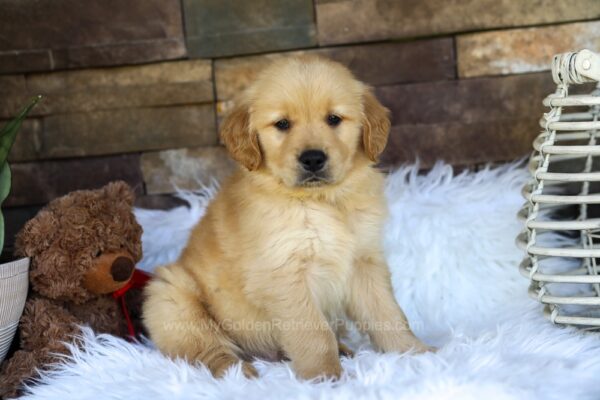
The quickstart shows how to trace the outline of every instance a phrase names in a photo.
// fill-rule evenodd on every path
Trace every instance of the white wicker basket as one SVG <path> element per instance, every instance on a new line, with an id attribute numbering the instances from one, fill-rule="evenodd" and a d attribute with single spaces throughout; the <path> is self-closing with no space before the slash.
<path id="1" fill-rule="evenodd" d="M 528 164 L 533 179 L 522 189 L 527 202 L 519 214 L 525 224 L 525 230 L 517 237 L 517 242 L 528 254 L 520 266 L 520 272 L 531 280 L 529 294 L 545 305 L 544 314 L 554 323 L 600 328 L 600 92 L 598 88 L 589 95 L 574 95 L 568 93 L 584 83 L 600 81 L 600 56 L 588 50 L 554 56 L 552 72 L 558 90 L 542 102 L 551 109 L 541 120 L 542 132 L 533 143 L 534 151 Z"/>
<path id="2" fill-rule="evenodd" d="M 29 258 L 23 258 L 12 262 L 4 264 L 0 264 L 0 363 L 2 362 L 8 351 L 15 334 L 25 303 L 27 297 L 28 285 Z"/>

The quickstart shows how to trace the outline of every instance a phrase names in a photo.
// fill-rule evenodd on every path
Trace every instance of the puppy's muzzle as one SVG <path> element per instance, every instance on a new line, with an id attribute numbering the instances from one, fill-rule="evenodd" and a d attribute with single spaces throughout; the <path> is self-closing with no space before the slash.
<path id="1" fill-rule="evenodd" d="M 327 162 L 327 155 L 323 151 L 319 150 L 312 149 L 310 150 L 306 150 L 301 153 L 298 159 L 300 164 L 304 171 L 309 172 L 315 174 L 324 170 Z"/>

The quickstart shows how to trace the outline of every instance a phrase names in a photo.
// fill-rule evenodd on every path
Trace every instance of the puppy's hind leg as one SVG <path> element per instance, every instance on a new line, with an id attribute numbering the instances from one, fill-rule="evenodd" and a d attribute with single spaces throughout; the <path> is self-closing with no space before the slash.
<path id="1" fill-rule="evenodd" d="M 181 357 L 191 361 L 200 361 L 210 370 L 215 377 L 221 377 L 231 367 L 241 362 L 244 375 L 248 377 L 257 377 L 257 372 L 250 363 L 241 361 L 236 354 L 237 347 L 227 336 L 220 326 L 211 316 L 202 303 L 198 288 L 192 284 L 193 278 L 188 275 L 186 271 L 176 265 L 167 268 L 162 268 L 157 271 L 157 277 L 151 281 L 146 289 L 146 300 L 143 306 L 143 314 L 145 323 L 151 338 L 160 350 L 171 357 Z"/>

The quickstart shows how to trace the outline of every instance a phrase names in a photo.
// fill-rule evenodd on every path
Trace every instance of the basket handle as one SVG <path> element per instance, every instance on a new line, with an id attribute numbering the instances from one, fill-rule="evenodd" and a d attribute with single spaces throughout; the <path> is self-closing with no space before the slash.
<path id="1" fill-rule="evenodd" d="M 559 54 L 554 56 L 552 66 L 552 73 L 555 84 L 579 84 L 587 82 L 600 81 L 600 55 L 597 54 L 587 49 L 584 49 L 577 52 L 570 52 Z"/>

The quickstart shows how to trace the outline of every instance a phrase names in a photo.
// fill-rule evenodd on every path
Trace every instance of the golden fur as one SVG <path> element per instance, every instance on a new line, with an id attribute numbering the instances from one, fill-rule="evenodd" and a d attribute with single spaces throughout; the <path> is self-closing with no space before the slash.
<path id="1" fill-rule="evenodd" d="M 144 317 L 151 337 L 161 351 L 168 355 L 201 361 L 217 376 L 242 359 L 244 373 L 249 376 L 257 373 L 247 361 L 253 357 L 277 358 L 283 355 L 291 359 L 293 368 L 301 378 L 338 377 L 341 371 L 338 345 L 339 321 L 349 317 L 369 334 L 376 347 L 384 351 L 427 350 L 411 332 L 405 317 L 393 296 L 388 269 L 381 248 L 381 231 L 386 209 L 383 193 L 383 176 L 372 166 L 385 146 L 390 125 L 387 111 L 375 98 L 369 88 L 360 82 L 342 65 L 324 59 L 302 57 L 276 62 L 259 76 L 224 122 L 221 131 L 222 139 L 231 154 L 243 167 L 225 183 L 191 236 L 188 244 L 177 262 L 157 270 L 156 279 L 148 286 Z M 322 176 L 310 178 L 299 164 L 300 153 L 311 149 L 321 150 L 328 156 Z M 289 122 L 288 130 L 277 129 L 276 123 L 284 119 Z M 342 119 L 336 126 L 329 125 L 329 114 Z"/>

